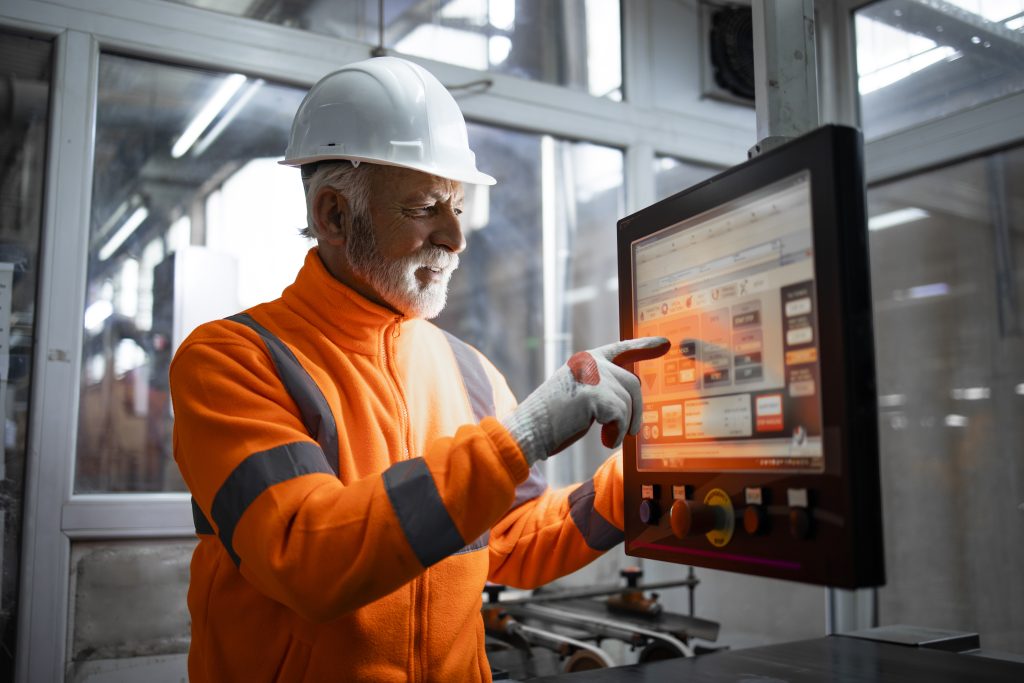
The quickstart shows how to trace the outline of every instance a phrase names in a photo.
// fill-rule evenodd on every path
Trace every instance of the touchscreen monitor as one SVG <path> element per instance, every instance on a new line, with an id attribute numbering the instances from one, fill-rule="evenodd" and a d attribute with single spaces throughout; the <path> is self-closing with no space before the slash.
<path id="1" fill-rule="evenodd" d="M 847 588 L 878 585 L 884 582 L 872 309 L 861 134 L 856 129 L 830 124 L 621 219 L 618 224 L 619 304 L 622 339 L 661 335 L 672 342 L 668 354 L 630 367 L 640 377 L 644 402 L 640 432 L 623 445 L 625 551 L 632 556 Z"/>
<path id="2" fill-rule="evenodd" d="M 637 469 L 646 471 L 761 470 L 821 471 L 823 466 L 819 361 L 814 278 L 814 252 L 809 171 L 800 172 L 631 242 L 634 328 L 639 336 L 666 336 L 675 345 L 666 356 L 636 366 L 645 390 L 643 425 L 637 443 Z"/>

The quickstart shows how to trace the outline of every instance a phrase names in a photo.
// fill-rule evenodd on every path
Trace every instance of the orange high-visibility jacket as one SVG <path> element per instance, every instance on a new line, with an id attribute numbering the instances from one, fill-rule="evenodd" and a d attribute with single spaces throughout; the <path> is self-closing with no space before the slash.
<path id="1" fill-rule="evenodd" d="M 202 325 L 182 344 L 171 366 L 175 458 L 194 498 L 199 542 L 193 556 L 188 602 L 193 624 L 188 676 L 193 683 L 244 681 L 488 681 L 491 677 L 484 650 L 481 592 L 486 579 L 519 587 L 534 587 L 580 568 L 622 540 L 622 460 L 612 456 L 586 484 L 551 491 L 528 465 L 513 438 L 494 416 L 478 419 L 482 405 L 499 418 L 515 408 L 515 400 L 501 375 L 483 356 L 426 321 L 405 319 L 368 301 L 332 278 L 312 249 L 294 282 L 278 300 L 254 307 L 243 315 Z"/>

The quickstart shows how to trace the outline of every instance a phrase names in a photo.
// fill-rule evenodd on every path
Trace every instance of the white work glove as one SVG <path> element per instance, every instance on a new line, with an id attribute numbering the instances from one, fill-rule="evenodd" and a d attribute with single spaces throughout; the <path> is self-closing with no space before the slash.
<path id="1" fill-rule="evenodd" d="M 669 350 L 671 343 L 664 337 L 647 337 L 618 342 L 575 354 L 546 381 L 525 399 L 516 410 L 503 420 L 503 424 L 516 440 L 530 465 L 561 451 L 585 435 L 595 421 L 602 424 L 602 443 L 611 449 L 620 446 L 627 432 L 634 436 L 642 425 L 642 398 L 639 377 L 619 366 L 642 360 L 657 358 Z"/>

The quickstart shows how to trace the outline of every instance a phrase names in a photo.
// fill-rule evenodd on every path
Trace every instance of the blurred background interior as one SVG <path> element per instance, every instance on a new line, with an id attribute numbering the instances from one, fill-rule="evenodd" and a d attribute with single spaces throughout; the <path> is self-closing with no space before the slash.
<path id="1" fill-rule="evenodd" d="M 305 205 L 295 170 L 279 167 L 293 113 L 309 85 L 338 65 L 366 57 L 377 45 L 426 65 L 452 90 L 465 112 L 479 165 L 499 182 L 470 192 L 464 218 L 469 248 L 438 323 L 486 353 L 522 399 L 573 352 L 618 338 L 615 220 L 741 162 L 755 141 L 749 4 L 686 0 L 355 0 L 106 0 L 1 0 L 0 13 L 0 680 L 14 680 L 15 663 L 45 680 L 109 681 L 131 668 L 148 681 L 180 680 L 190 637 L 185 596 L 193 538 L 187 493 L 172 458 L 167 366 L 177 344 L 198 323 L 277 296 L 298 268 L 310 244 L 300 237 Z M 899 623 L 977 631 L 989 648 L 1024 653 L 1024 128 L 1024 0 L 818 0 L 822 119 L 860 125 L 865 133 L 888 585 L 859 598 L 861 625 Z M 709 648 L 737 648 L 824 635 L 831 594 L 823 588 L 647 561 L 645 582 L 697 577 L 697 588 L 663 591 L 664 609 L 717 623 Z M 608 453 L 593 433 L 565 456 L 546 462 L 553 486 L 587 478 Z M 621 582 L 620 571 L 637 562 L 617 550 L 560 583 L 574 588 Z M 616 663 L 636 662 L 639 650 L 612 644 L 606 650 Z M 534 675 L 565 670 L 567 658 L 538 658 Z"/>

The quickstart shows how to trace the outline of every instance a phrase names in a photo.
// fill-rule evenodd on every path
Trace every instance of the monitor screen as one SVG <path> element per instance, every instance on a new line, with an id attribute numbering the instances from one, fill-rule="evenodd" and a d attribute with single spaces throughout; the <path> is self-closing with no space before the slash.
<path id="1" fill-rule="evenodd" d="M 810 173 L 804 170 L 631 243 L 634 327 L 638 336 L 665 336 L 674 346 L 663 358 L 636 364 L 644 389 L 643 427 L 636 443 L 638 471 L 762 471 L 820 472 L 823 468 L 819 361 Z"/>
<path id="2" fill-rule="evenodd" d="M 878 461 L 877 402 L 862 142 L 857 129 L 830 124 L 788 142 L 618 220 L 619 331 L 622 339 L 663 335 L 672 348 L 661 358 L 628 364 L 641 380 L 643 406 L 641 430 L 623 443 L 623 509 L 626 553 L 631 556 L 811 583 L 851 588 L 885 583 Z"/>

